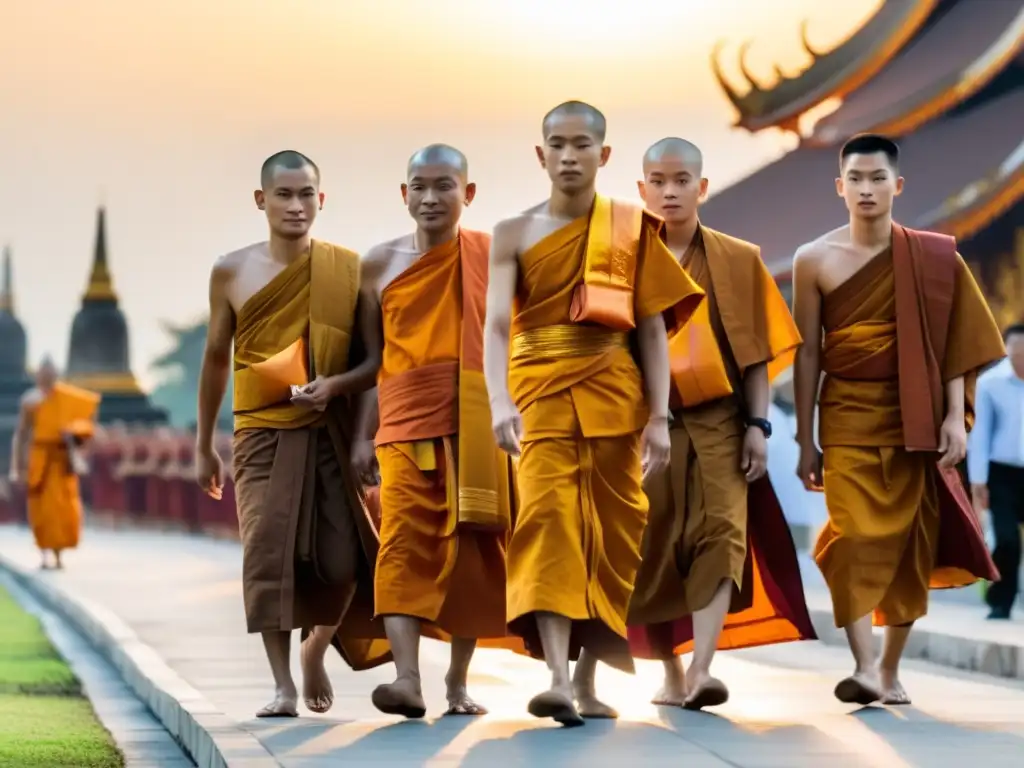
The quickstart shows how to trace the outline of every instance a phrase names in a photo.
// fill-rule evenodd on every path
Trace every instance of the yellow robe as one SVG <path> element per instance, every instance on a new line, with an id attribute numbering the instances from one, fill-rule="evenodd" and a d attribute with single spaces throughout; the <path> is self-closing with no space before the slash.
<path id="1" fill-rule="evenodd" d="M 899 372 L 909 344 L 897 344 L 897 307 L 900 290 L 913 290 L 897 282 L 893 248 L 885 250 L 825 297 L 822 308 L 824 336 L 822 366 L 826 376 L 820 395 L 819 437 L 824 456 L 824 486 L 829 519 L 818 539 L 814 554 L 831 592 L 836 626 L 844 627 L 871 613 L 877 625 L 905 625 L 926 614 L 929 586 L 966 585 L 982 574 L 977 570 L 949 581 L 937 577 L 941 540 L 942 494 L 949 495 L 936 466 L 937 454 L 926 450 L 908 450 Z M 930 292 L 950 304 L 945 349 L 934 350 L 941 384 L 963 375 L 965 379 L 967 420 L 970 424 L 975 374 L 984 365 L 1003 356 L 1003 343 L 983 296 L 959 254 L 950 269 L 952 284 Z M 915 371 L 928 398 L 927 371 L 923 367 Z M 939 269 L 925 265 L 923 269 L 937 274 Z"/>
<path id="2" fill-rule="evenodd" d="M 30 407 L 31 439 L 27 471 L 27 497 L 28 521 L 39 549 L 59 551 L 76 547 L 79 541 L 82 512 L 78 475 L 72 470 L 69 444 L 87 439 L 93 435 L 95 414 L 100 401 L 100 395 L 58 381 L 41 400 Z"/>
<path id="3" fill-rule="evenodd" d="M 703 296 L 659 237 L 661 223 L 645 212 L 636 240 L 623 243 L 595 242 L 590 217 L 582 217 L 541 240 L 519 257 L 519 277 L 509 373 L 510 391 L 523 419 L 523 445 L 517 468 L 517 516 L 508 552 L 508 613 L 511 631 L 523 638 L 531 655 L 542 656 L 533 613 L 540 611 L 564 615 L 573 621 L 570 653 L 574 659 L 582 646 L 613 667 L 633 669 L 626 638 L 626 613 L 640 559 L 640 547 L 649 507 L 641 486 L 641 431 L 649 417 L 642 377 L 623 335 L 601 327 L 572 325 L 573 296 L 586 271 L 588 247 L 609 248 L 632 261 L 635 277 L 632 302 L 636 318 L 649 317 L 680 303 L 691 312 Z"/>
<path id="4" fill-rule="evenodd" d="M 345 397 L 334 400 L 323 414 L 289 403 L 289 385 L 270 380 L 254 366 L 284 353 L 298 343 L 309 350 L 308 375 L 334 376 L 346 371 L 355 318 L 359 276 L 359 255 L 315 240 L 310 253 L 288 266 L 243 305 L 236 318 L 234 396 L 235 428 L 233 455 L 234 480 L 243 553 L 243 595 L 249 632 L 279 631 L 336 625 L 354 588 L 355 596 L 338 633 L 336 646 L 353 669 L 361 669 L 387 662 L 391 655 L 381 627 L 372 624 L 372 572 L 377 549 L 376 534 L 364 508 L 361 485 L 352 476 L 349 459 L 352 408 Z"/>
<path id="5" fill-rule="evenodd" d="M 706 294 L 705 307 L 682 328 L 670 315 L 670 340 L 677 334 L 690 334 L 682 348 L 670 341 L 673 369 L 695 370 L 726 386 L 722 391 L 711 385 L 694 387 L 709 396 L 689 403 L 674 381 L 671 401 L 674 417 L 670 471 L 649 479 L 645 486 L 651 507 L 643 544 L 643 558 L 629 610 L 630 640 L 634 655 L 645 658 L 665 658 L 692 650 L 692 613 L 707 606 L 722 580 L 733 583 L 732 605 L 717 647 L 739 648 L 815 637 L 804 600 L 796 550 L 783 514 L 767 477 L 748 485 L 740 465 L 744 438 L 743 372 L 751 366 L 768 362 L 770 378 L 791 364 L 801 340 L 783 297 L 761 260 L 757 247 L 701 226 L 681 263 Z M 696 336 L 698 323 L 704 323 L 703 335 Z"/>
<path id="6" fill-rule="evenodd" d="M 380 425 L 376 438 L 380 477 L 380 542 L 375 581 L 375 609 L 378 615 L 398 614 L 418 617 L 428 623 L 427 632 L 443 637 L 498 638 L 506 636 L 505 593 L 506 588 L 505 549 L 511 524 L 509 494 L 509 462 L 494 441 L 482 372 L 482 335 L 490 236 L 463 229 L 457 238 L 426 253 L 387 286 L 382 295 L 384 350 L 378 386 Z"/>

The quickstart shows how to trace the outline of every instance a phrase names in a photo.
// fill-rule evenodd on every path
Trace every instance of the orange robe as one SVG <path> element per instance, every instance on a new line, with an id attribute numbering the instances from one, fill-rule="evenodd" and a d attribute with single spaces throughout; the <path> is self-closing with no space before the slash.
<path id="1" fill-rule="evenodd" d="M 671 312 L 668 318 L 674 384 L 670 402 L 675 418 L 671 432 L 672 462 L 669 472 L 650 478 L 644 486 L 651 505 L 643 546 L 643 558 L 629 610 L 629 639 L 635 657 L 663 659 L 692 650 L 692 613 L 707 606 L 723 579 L 733 583 L 732 604 L 717 646 L 722 650 L 816 638 L 804 598 L 797 553 L 784 515 L 767 476 L 749 485 L 741 468 L 744 432 L 743 372 L 752 365 L 768 363 L 770 378 L 791 365 L 801 340 L 785 301 L 753 245 L 701 226 L 681 262 L 706 295 L 704 306 L 682 327 Z M 693 375 L 701 379 L 693 389 L 680 377 Z"/>
<path id="2" fill-rule="evenodd" d="M 70 451 L 74 443 L 90 438 L 95 428 L 94 421 L 100 399 L 99 395 L 59 381 L 40 401 L 30 406 L 31 420 L 31 444 L 28 461 L 26 491 L 29 523 L 38 548 L 46 550 L 65 550 L 78 546 L 81 525 L 82 509 L 78 475 L 73 471 Z"/>
<path id="3" fill-rule="evenodd" d="M 871 613 L 877 625 L 905 625 L 927 613 L 928 589 L 968 585 L 979 578 L 998 578 L 955 467 L 941 472 L 936 465 L 939 431 L 945 412 L 944 383 L 961 376 L 965 378 L 965 415 L 970 426 L 975 378 L 979 369 L 1005 354 L 1002 339 L 983 297 L 951 238 L 894 226 L 892 245 L 826 296 L 822 306 L 824 333 L 822 367 L 826 374 L 820 396 L 819 437 L 824 456 L 824 486 L 829 519 L 816 544 L 815 557 L 831 591 L 836 626 L 846 626 Z"/>
<path id="4" fill-rule="evenodd" d="M 624 273 L 634 315 L 642 319 L 678 305 L 684 317 L 698 305 L 703 295 L 659 237 L 663 224 L 649 213 L 598 197 L 590 217 L 582 217 L 546 237 L 519 256 L 519 275 L 509 370 L 510 392 L 523 421 L 522 451 L 517 466 L 517 514 L 509 551 L 508 613 L 511 631 L 523 638 L 531 655 L 542 657 L 534 613 L 540 611 L 560 614 L 573 620 L 570 655 L 577 659 L 581 646 L 609 665 L 629 671 L 634 669 L 626 635 L 626 613 L 640 559 L 640 547 L 649 507 L 641 485 L 641 431 L 649 418 L 644 385 L 625 333 L 605 327 L 573 323 L 579 286 L 585 285 L 590 265 L 606 256 Z M 632 221 L 634 225 L 605 227 L 610 205 L 613 220 Z"/>
<path id="5" fill-rule="evenodd" d="M 261 373 L 259 365 L 299 345 L 309 350 L 308 375 L 334 376 L 347 370 L 359 285 L 359 256 L 349 251 L 315 240 L 310 253 L 291 264 L 246 302 L 236 317 L 234 389 L 235 434 L 232 458 L 240 535 L 243 548 L 243 595 L 249 632 L 284 631 L 337 624 L 354 589 L 355 596 L 337 635 L 338 649 L 355 670 L 388 662 L 390 653 L 380 627 L 372 624 L 372 573 L 378 544 L 363 505 L 361 487 L 352 475 L 348 455 L 351 432 L 351 408 L 345 398 L 335 399 L 322 414 L 290 403 L 290 387 Z"/>
<path id="6" fill-rule="evenodd" d="M 417 617 L 450 635 L 472 638 L 497 638 L 506 636 L 505 596 L 506 592 L 505 548 L 510 530 L 509 461 L 494 441 L 483 373 L 482 343 L 490 236 L 462 229 L 458 237 L 429 251 L 388 284 L 382 294 L 384 350 L 378 385 L 380 424 L 376 439 L 380 478 L 380 542 L 375 581 L 375 610 L 378 615 L 400 614 Z"/>

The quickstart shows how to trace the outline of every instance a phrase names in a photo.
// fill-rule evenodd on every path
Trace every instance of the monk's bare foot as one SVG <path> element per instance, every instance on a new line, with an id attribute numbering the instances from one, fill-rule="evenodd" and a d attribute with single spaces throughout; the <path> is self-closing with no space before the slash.
<path id="1" fill-rule="evenodd" d="M 300 651 L 300 660 L 303 676 L 303 698 L 305 706 L 312 712 L 319 713 L 326 713 L 333 706 L 333 689 L 324 664 L 324 654 L 317 649 L 311 635 L 302 643 Z"/>
<path id="2" fill-rule="evenodd" d="M 576 702 L 579 714 L 584 718 L 589 719 L 617 719 L 620 714 L 615 709 L 601 701 L 595 696 L 591 694 L 576 695 Z"/>
<path id="3" fill-rule="evenodd" d="M 574 685 L 574 695 L 578 713 L 584 718 L 591 719 L 616 719 L 620 716 L 617 711 L 597 698 L 595 691 L 587 687 Z"/>
<path id="4" fill-rule="evenodd" d="M 566 727 L 574 727 L 586 724 L 574 705 L 572 692 L 570 686 L 553 688 L 534 697 L 528 704 L 528 711 L 532 716 L 540 718 L 550 718 Z"/>
<path id="5" fill-rule="evenodd" d="M 672 668 L 666 671 L 663 685 L 654 696 L 651 703 L 657 706 L 671 706 L 682 707 L 685 703 L 687 692 L 685 673 L 681 668 Z"/>
<path id="6" fill-rule="evenodd" d="M 719 706 L 726 703 L 729 698 L 728 689 L 722 681 L 711 676 L 707 673 L 694 672 L 687 680 L 687 694 L 683 704 L 684 709 L 697 711 L 709 707 Z"/>
<path id="7" fill-rule="evenodd" d="M 861 706 L 866 706 L 878 701 L 882 695 L 880 679 L 876 673 L 856 672 L 853 675 L 840 681 L 834 689 L 834 695 L 839 701 L 849 704 L 857 704 Z"/>
<path id="8" fill-rule="evenodd" d="M 374 706 L 381 712 L 413 719 L 424 718 L 426 709 L 419 683 L 407 679 L 399 678 L 394 683 L 380 685 L 374 689 L 371 699 Z"/>
<path id="9" fill-rule="evenodd" d="M 64 568 L 60 553 L 56 553 L 55 556 L 54 569 L 58 570 L 62 570 Z"/>
<path id="10" fill-rule="evenodd" d="M 903 706 L 911 704 L 911 699 L 899 680 L 898 675 L 896 671 L 880 670 L 881 695 L 880 699 L 882 704 L 888 706 Z"/>
<path id="11" fill-rule="evenodd" d="M 278 690 L 273 701 L 256 712 L 256 718 L 264 718 L 285 717 L 292 718 L 298 716 L 297 705 L 297 694 L 293 688 L 291 691 L 283 690 Z"/>
<path id="12" fill-rule="evenodd" d="M 446 698 L 449 706 L 444 715 L 481 716 L 487 714 L 488 710 L 483 706 L 477 703 L 468 695 L 465 675 L 459 675 L 449 672 L 445 677 L 446 689 Z"/>

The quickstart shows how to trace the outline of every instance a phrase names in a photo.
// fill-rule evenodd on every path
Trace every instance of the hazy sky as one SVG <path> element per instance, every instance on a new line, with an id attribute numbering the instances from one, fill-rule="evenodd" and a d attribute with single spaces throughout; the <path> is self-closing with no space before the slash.
<path id="1" fill-rule="evenodd" d="M 549 0 L 92 0 L 0 0 L 0 145 L 4 146 L 0 207 L 0 240 L 13 246 L 18 312 L 28 328 L 31 361 L 48 352 L 65 361 L 69 326 L 87 280 L 98 202 L 108 207 L 108 244 L 115 285 L 129 320 L 133 368 L 144 382 L 153 382 L 147 365 L 168 345 L 160 320 L 187 321 L 204 315 L 209 268 L 217 255 L 265 237 L 265 223 L 251 200 L 264 157 L 284 147 L 302 150 L 320 163 L 327 202 L 314 234 L 359 250 L 410 229 L 399 193 L 407 157 L 421 145 L 442 140 L 465 150 L 479 190 L 464 224 L 486 230 L 498 218 L 544 199 L 547 182 L 533 155 L 543 112 L 572 97 L 593 102 L 608 114 L 612 159 L 600 178 L 605 194 L 634 198 L 640 158 L 647 145 L 666 135 L 683 135 L 703 146 L 712 189 L 733 182 L 794 145 L 776 131 L 755 136 L 730 128 L 735 116 L 710 73 L 709 58 L 716 41 L 726 40 L 726 73 L 737 76 L 736 49 L 751 38 L 750 67 L 768 83 L 775 63 L 790 73 L 806 65 L 797 25 L 809 17 L 811 39 L 819 50 L 841 40 L 879 5 L 880 0 Z"/>

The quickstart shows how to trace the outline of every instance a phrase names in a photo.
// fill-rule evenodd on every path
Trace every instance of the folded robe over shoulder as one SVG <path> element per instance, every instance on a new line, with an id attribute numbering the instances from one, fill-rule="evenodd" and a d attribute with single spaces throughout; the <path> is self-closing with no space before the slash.
<path id="1" fill-rule="evenodd" d="M 823 369 L 827 375 L 820 396 L 819 433 L 824 456 L 824 486 L 829 519 L 816 544 L 815 557 L 832 594 L 836 626 L 845 626 L 870 613 L 877 624 L 898 625 L 912 622 L 927 612 L 928 589 L 968 585 L 979 578 L 998 579 L 957 471 L 937 469 L 939 432 L 945 411 L 945 382 L 963 376 L 965 383 L 965 413 L 970 427 L 976 372 L 1005 354 L 1002 338 L 977 285 L 950 237 L 894 225 L 892 245 L 826 296 L 823 303 Z"/>
<path id="2" fill-rule="evenodd" d="M 389 662 L 390 652 L 379 623 L 372 622 L 372 577 L 377 548 L 376 533 L 363 505 L 362 488 L 350 472 L 349 452 L 352 412 L 346 399 L 335 400 L 324 414 L 297 406 L 288 401 L 288 387 L 280 382 L 268 382 L 252 365 L 270 359 L 302 338 L 309 350 L 311 375 L 333 376 L 345 372 L 349 363 L 359 283 L 359 258 L 355 253 L 315 240 L 308 255 L 288 266 L 244 305 L 236 318 L 235 353 L 235 432 L 233 460 L 239 522 L 243 548 L 243 594 L 249 632 L 277 631 L 337 624 L 354 584 L 355 598 L 338 632 L 336 646 L 354 670 Z"/>
<path id="3" fill-rule="evenodd" d="M 711 401 L 691 403 L 675 384 L 671 401 L 677 420 L 671 432 L 672 453 L 670 470 L 645 484 L 651 507 L 643 548 L 643 559 L 629 611 L 629 640 L 636 657 L 663 659 L 692 650 L 692 613 L 707 606 L 722 580 L 732 581 L 735 593 L 717 648 L 730 649 L 815 638 L 804 597 L 796 550 L 784 515 L 767 476 L 749 485 L 740 466 L 744 434 L 743 373 L 751 366 L 768 363 L 770 378 L 791 364 L 801 340 L 785 301 L 761 259 L 758 247 L 701 226 L 681 263 L 706 294 L 707 310 L 683 326 L 669 313 L 670 336 L 684 334 L 696 342 L 682 349 L 705 359 L 671 361 L 676 376 L 690 369 L 713 382 L 708 387 L 695 379 L 686 392 L 705 393 L 723 384 L 728 393 Z M 680 355 L 679 345 L 670 343 L 670 355 Z"/>
<path id="4" fill-rule="evenodd" d="M 573 620 L 570 654 L 575 659 L 582 647 L 612 666 L 633 670 L 626 634 L 626 613 L 640 559 L 640 547 L 647 516 L 647 500 L 641 487 L 640 434 L 648 415 L 642 378 L 622 329 L 629 321 L 621 302 L 599 303 L 603 293 L 628 291 L 632 313 L 640 320 L 677 305 L 686 316 L 700 303 L 703 295 L 661 240 L 662 221 L 634 206 L 598 197 L 591 216 L 582 217 L 544 238 L 519 256 L 519 273 L 509 371 L 510 392 L 523 420 L 523 446 L 517 466 L 517 513 L 509 553 L 508 617 L 511 631 L 523 638 L 531 654 L 542 657 L 534 613 L 553 612 Z M 580 313 L 614 316 L 614 326 L 579 323 Z M 578 288 L 591 280 L 609 290 L 591 292 L 583 302 Z"/>

